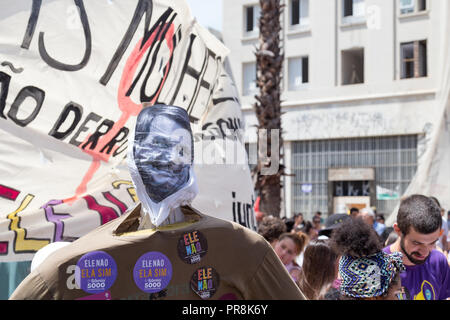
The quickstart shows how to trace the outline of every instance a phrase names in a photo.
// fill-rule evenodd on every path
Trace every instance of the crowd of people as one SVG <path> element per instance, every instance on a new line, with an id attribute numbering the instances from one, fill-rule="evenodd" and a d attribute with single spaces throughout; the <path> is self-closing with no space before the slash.
<path id="1" fill-rule="evenodd" d="M 141 111 L 137 117 L 127 163 L 139 202 L 122 215 L 95 229 L 74 241 L 41 256 L 38 252 L 32 262 L 33 268 L 8 299 L 15 300 L 98 300 L 173 299 L 182 300 L 207 299 L 232 300 L 344 300 L 364 299 L 441 300 L 450 298 L 450 268 L 447 258 L 448 253 L 446 221 L 438 199 L 422 195 L 412 195 L 401 200 L 395 221 L 391 229 L 384 224 L 384 219 L 371 208 L 353 209 L 347 214 L 324 215 L 317 211 L 309 221 L 300 213 L 289 219 L 282 219 L 268 215 L 257 215 L 259 235 L 241 224 L 205 214 L 189 205 L 199 191 L 193 171 L 193 136 L 187 111 L 177 106 L 155 105 Z"/>
<path id="2" fill-rule="evenodd" d="M 386 226 L 384 215 L 369 207 L 360 209 L 352 207 L 347 214 L 332 214 L 324 218 L 321 212 L 316 212 L 311 220 L 306 220 L 302 213 L 297 213 L 291 218 L 281 218 L 264 214 L 258 225 L 258 231 L 271 245 L 293 279 L 307 299 L 314 300 L 441 300 L 450 299 L 450 260 L 448 256 L 448 222 L 444 215 L 445 211 L 436 198 L 422 195 L 413 195 L 401 200 L 396 222 L 391 226 Z"/>

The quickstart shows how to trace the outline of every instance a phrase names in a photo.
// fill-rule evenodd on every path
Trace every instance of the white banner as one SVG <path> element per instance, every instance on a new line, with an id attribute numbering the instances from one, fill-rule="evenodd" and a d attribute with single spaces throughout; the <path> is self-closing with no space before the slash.
<path id="1" fill-rule="evenodd" d="M 225 134 L 225 130 L 243 130 L 242 116 L 235 88 L 222 66 L 228 51 L 217 39 L 194 21 L 186 3 L 181 0 L 99 0 L 93 1 L 71 0 L 1 0 L 0 5 L 0 261 L 30 261 L 36 251 L 51 242 L 73 240 L 122 214 L 137 201 L 125 161 L 128 133 L 141 109 L 157 103 L 173 104 L 185 108 L 190 115 L 195 138 L 195 152 L 202 156 L 194 161 L 200 192 L 193 205 L 203 213 L 234 221 L 256 230 L 253 208 L 253 188 L 246 160 L 222 163 L 220 155 L 229 154 L 231 145 L 236 150 L 245 150 L 241 139 Z"/>

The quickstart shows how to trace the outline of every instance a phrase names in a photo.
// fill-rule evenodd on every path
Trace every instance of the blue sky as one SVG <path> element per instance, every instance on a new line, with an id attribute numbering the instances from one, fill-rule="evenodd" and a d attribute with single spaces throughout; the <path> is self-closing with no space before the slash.
<path id="1" fill-rule="evenodd" d="M 186 0 L 190 8 L 192 13 L 203 27 L 211 27 L 219 31 L 222 31 L 222 2 L 227 0 Z"/>

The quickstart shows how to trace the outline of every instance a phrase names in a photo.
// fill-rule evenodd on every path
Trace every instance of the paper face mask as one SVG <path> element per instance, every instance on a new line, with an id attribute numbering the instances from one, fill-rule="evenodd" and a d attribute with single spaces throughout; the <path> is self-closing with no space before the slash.
<path id="1" fill-rule="evenodd" d="M 190 169 L 192 162 L 192 135 L 188 116 L 185 110 L 180 107 L 155 105 L 144 109 L 138 116 L 136 124 L 135 137 L 133 152 L 134 161 L 145 188 L 147 194 L 153 202 L 158 203 L 179 190 L 188 182 Z"/>

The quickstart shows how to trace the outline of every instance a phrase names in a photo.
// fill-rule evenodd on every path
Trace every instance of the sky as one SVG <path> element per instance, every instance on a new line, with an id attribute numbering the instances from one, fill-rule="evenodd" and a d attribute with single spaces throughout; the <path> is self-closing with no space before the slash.
<path id="1" fill-rule="evenodd" d="M 211 27 L 219 31 L 222 31 L 222 2 L 227 0 L 186 0 L 191 10 L 192 14 L 203 27 Z"/>

